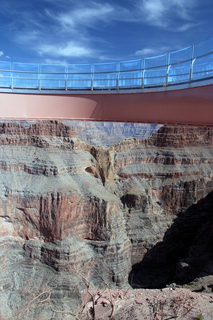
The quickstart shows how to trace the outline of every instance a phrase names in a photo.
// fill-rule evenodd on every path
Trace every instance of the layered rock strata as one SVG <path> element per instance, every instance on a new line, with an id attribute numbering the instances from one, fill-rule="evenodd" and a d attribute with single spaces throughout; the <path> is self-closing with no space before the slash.
<path id="1" fill-rule="evenodd" d="M 212 128 L 205 128 L 165 126 L 144 141 L 133 137 L 108 148 L 104 147 L 98 148 L 81 141 L 77 137 L 75 127 L 56 121 L 22 122 L 0 122 L 0 229 L 1 253 L 0 301 L 5 301 L 4 305 L 0 306 L 0 314 L 7 319 L 14 317 L 14 313 L 23 309 L 30 297 L 43 291 L 51 293 L 45 308 L 32 307 L 28 309 L 28 320 L 54 315 L 54 319 L 60 319 L 62 311 L 68 320 L 74 312 L 80 297 L 80 291 L 86 287 L 105 287 L 106 283 L 112 287 L 128 287 L 128 277 L 133 265 L 140 263 L 164 236 L 176 217 L 180 215 L 188 208 L 213 190 L 212 157 L 213 132 Z M 144 284 L 151 286 L 153 281 Z M 24 295 L 25 289 L 30 295 Z"/>

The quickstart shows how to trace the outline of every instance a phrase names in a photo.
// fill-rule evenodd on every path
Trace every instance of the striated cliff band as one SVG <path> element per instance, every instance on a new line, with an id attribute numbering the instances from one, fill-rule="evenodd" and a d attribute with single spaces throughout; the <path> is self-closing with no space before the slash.
<path id="1" fill-rule="evenodd" d="M 162 288 L 172 282 L 198 291 L 202 290 L 211 291 L 213 284 L 213 250 L 213 129 L 206 127 L 190 127 L 162 126 L 147 139 L 129 138 L 108 147 L 96 147 L 80 140 L 75 126 L 57 121 L 0 121 L 0 302 L 0 315 L 5 319 L 73 319 L 81 302 L 81 290 L 95 288 L 104 289 L 106 284 L 112 288 Z"/>

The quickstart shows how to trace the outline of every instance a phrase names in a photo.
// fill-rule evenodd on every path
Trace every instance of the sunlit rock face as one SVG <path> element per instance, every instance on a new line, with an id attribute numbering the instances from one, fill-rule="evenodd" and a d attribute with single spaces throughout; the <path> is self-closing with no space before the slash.
<path id="1" fill-rule="evenodd" d="M 8 122 L 0 122 L 0 211 L 1 271 L 0 280 L 3 289 L 0 293 L 0 301 L 6 301 L 5 305 L 0 307 L 2 315 L 12 317 L 15 310 L 19 310 L 25 302 L 25 298 L 19 299 L 22 290 L 33 282 L 42 290 L 44 283 L 49 287 L 56 306 L 70 311 L 80 300 L 80 292 L 85 286 L 85 278 L 89 281 L 90 286 L 104 287 L 106 282 L 113 287 L 129 287 L 128 278 L 133 265 L 142 261 L 144 256 L 163 238 L 165 233 L 171 226 L 174 219 L 188 208 L 213 190 L 213 149 L 213 130 L 209 128 L 163 126 L 149 137 L 145 139 L 129 138 L 110 146 L 97 147 L 81 141 L 78 136 L 79 129 L 70 123 L 64 123 L 57 121 Z M 41 310 L 34 308 L 35 316 L 42 317 L 52 314 L 51 307 Z"/>

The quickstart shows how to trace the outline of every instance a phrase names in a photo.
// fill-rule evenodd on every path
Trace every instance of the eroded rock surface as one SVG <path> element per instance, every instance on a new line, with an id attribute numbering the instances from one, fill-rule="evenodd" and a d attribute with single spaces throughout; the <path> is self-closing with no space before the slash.
<path id="1" fill-rule="evenodd" d="M 191 205 L 195 204 L 213 190 L 213 149 L 213 129 L 205 128 L 165 126 L 145 140 L 130 138 L 109 147 L 95 147 L 79 140 L 76 134 L 76 128 L 58 121 L 22 122 L 0 122 L 0 230 L 1 252 L 0 301 L 6 301 L 0 308 L 0 313 L 7 319 L 14 318 L 14 314 L 23 309 L 30 297 L 43 291 L 51 293 L 46 308 L 31 308 L 28 320 L 54 315 L 54 319 L 60 319 L 61 314 L 53 311 L 58 310 L 65 312 L 68 319 L 80 303 L 80 291 L 88 287 L 104 288 L 106 283 L 113 288 L 120 287 L 129 288 L 128 278 L 133 266 L 141 262 L 163 238 L 175 219 L 183 214 Z M 153 281 L 139 282 L 140 285 L 154 286 Z M 24 295 L 24 290 L 28 290 L 28 295 Z M 162 274 L 162 265 L 158 273 Z"/>
<path id="2" fill-rule="evenodd" d="M 82 320 L 90 320 L 95 319 L 91 313 L 91 309 L 94 308 L 96 319 L 103 320 L 107 319 L 111 317 L 114 320 L 136 320 L 141 319 L 145 320 L 162 319 L 168 320 L 171 319 L 186 320 L 199 319 L 212 320 L 213 308 L 213 294 L 194 293 L 186 289 L 176 289 L 166 288 L 161 290 L 149 290 L 145 289 L 131 290 L 108 290 L 100 291 L 95 290 L 87 292 L 85 290 L 82 294 L 83 308 L 79 316 Z M 92 297 L 95 302 L 94 307 L 91 298 Z"/>

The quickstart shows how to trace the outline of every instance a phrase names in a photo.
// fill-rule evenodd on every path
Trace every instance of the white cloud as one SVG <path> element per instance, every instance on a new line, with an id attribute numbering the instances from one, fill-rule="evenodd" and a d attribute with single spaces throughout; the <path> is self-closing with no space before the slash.
<path id="1" fill-rule="evenodd" d="M 179 18 L 188 21 L 192 20 L 192 10 L 197 4 L 198 0 L 186 0 L 188 1 L 182 0 L 140 0 L 136 5 L 139 9 L 142 15 L 141 19 L 144 19 L 145 22 L 151 25 L 161 27 L 172 27 L 172 24 L 174 24 L 174 19 Z M 189 22 L 188 28 L 193 27 Z"/>
<path id="2" fill-rule="evenodd" d="M 4 55 L 3 51 L 0 51 L 0 57 Z"/>
<path id="3" fill-rule="evenodd" d="M 156 53 L 156 50 L 151 48 L 144 48 L 144 49 L 136 51 L 135 54 L 135 55 L 140 56 L 151 55 Z"/>
<path id="4" fill-rule="evenodd" d="M 140 7 L 141 10 L 145 16 L 147 21 L 155 25 L 165 25 L 165 21 L 162 19 L 166 10 L 165 3 L 163 4 L 162 0 L 145 0 L 141 2 Z"/>
<path id="5" fill-rule="evenodd" d="M 149 48 L 147 47 L 137 51 L 135 53 L 136 56 L 140 56 L 142 58 L 149 58 L 153 57 L 157 55 L 158 56 L 162 54 L 166 54 L 170 52 L 175 47 L 161 46 L 163 47 Z"/>
<path id="6" fill-rule="evenodd" d="M 23 44 L 34 45 L 35 47 L 38 40 L 39 42 L 39 39 L 42 39 L 42 33 L 40 31 L 36 30 L 30 30 L 28 31 L 27 31 L 17 34 L 16 38 L 16 42 Z"/>
<path id="7" fill-rule="evenodd" d="M 71 41 L 63 45 L 52 44 L 48 45 L 44 44 L 39 46 L 38 49 L 39 54 L 42 55 L 47 54 L 54 57 L 60 57 L 58 56 L 65 57 L 82 57 L 87 56 L 85 57 L 91 56 L 94 54 L 93 50 L 89 48 L 85 47 L 80 44 Z"/>
<path id="8" fill-rule="evenodd" d="M 47 15 L 59 22 L 63 27 L 68 28 L 78 28 L 80 25 L 89 27 L 93 27 L 97 22 L 104 21 L 108 21 L 112 16 L 113 11 L 114 13 L 114 8 L 110 5 L 106 3 L 107 4 L 90 3 L 90 6 L 87 7 L 85 6 L 80 7 L 68 12 L 64 12 L 57 15 L 52 14 L 49 10 L 46 10 Z"/>
<path id="9" fill-rule="evenodd" d="M 98 58 L 100 61 L 110 61 L 113 62 L 120 61 L 123 59 L 119 56 L 120 57 L 111 56 L 103 55 L 99 55 Z"/>
<path id="10" fill-rule="evenodd" d="M 43 63 L 50 64 L 57 64 L 66 65 L 67 63 L 68 62 L 64 60 L 50 59 L 45 59 L 45 62 Z"/>
<path id="11" fill-rule="evenodd" d="M 193 27 L 197 25 L 196 24 L 190 23 L 185 23 L 187 24 L 183 24 L 182 26 L 176 28 L 176 31 L 180 32 L 184 32 Z"/>

